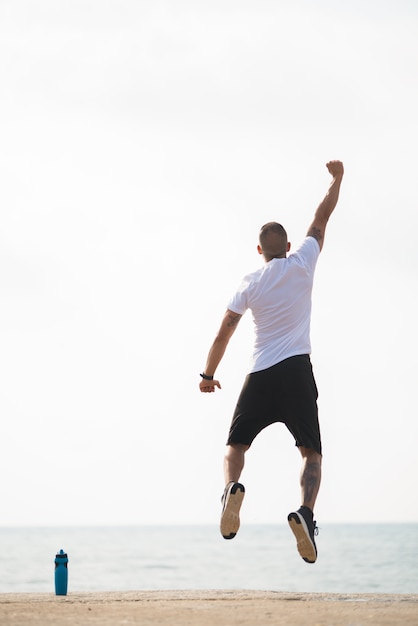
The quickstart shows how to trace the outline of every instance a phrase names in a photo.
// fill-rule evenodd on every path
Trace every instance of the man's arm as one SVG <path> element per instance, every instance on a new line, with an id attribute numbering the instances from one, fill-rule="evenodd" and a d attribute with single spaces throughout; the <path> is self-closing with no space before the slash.
<path id="1" fill-rule="evenodd" d="M 334 160 L 327 163 L 326 165 L 333 178 L 327 193 L 322 201 L 316 210 L 314 219 L 308 230 L 307 235 L 314 237 L 317 241 L 321 250 L 323 246 L 326 226 L 330 216 L 332 213 L 338 201 L 340 187 L 344 172 L 344 168 L 341 161 Z"/>
<path id="2" fill-rule="evenodd" d="M 205 369 L 203 373 L 207 376 L 214 376 L 216 370 L 225 352 L 227 346 L 236 328 L 238 323 L 242 316 L 228 309 L 225 314 L 218 332 L 210 349 L 207 359 Z M 202 379 L 199 386 L 202 392 L 215 392 L 215 387 L 222 388 L 218 380 L 210 380 Z"/>

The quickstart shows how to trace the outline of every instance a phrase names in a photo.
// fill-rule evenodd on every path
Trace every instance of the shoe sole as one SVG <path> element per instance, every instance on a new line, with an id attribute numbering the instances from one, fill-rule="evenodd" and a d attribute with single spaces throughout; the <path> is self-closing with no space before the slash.
<path id="1" fill-rule="evenodd" d="M 233 539 L 236 535 L 240 526 L 240 521 L 239 514 L 245 492 L 245 489 L 243 485 L 239 483 L 235 483 L 229 492 L 221 516 L 220 530 L 224 539 Z"/>
<path id="2" fill-rule="evenodd" d="M 296 512 L 288 514 L 288 523 L 296 539 L 298 552 L 304 561 L 310 563 L 315 563 L 317 556 L 317 551 L 310 537 L 307 525 L 302 515 L 300 515 Z"/>

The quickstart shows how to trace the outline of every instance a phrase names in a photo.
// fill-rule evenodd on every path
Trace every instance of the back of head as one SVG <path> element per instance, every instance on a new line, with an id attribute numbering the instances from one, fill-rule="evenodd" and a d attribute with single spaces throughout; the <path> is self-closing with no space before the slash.
<path id="1" fill-rule="evenodd" d="M 274 258 L 285 258 L 288 248 L 288 243 L 287 234 L 283 226 L 276 222 L 270 222 L 262 226 L 259 236 L 259 242 L 264 258 L 268 261 Z"/>

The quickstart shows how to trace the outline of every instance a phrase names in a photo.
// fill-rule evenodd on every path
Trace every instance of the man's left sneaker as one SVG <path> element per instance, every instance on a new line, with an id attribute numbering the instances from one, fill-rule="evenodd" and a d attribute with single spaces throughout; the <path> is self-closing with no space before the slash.
<path id="1" fill-rule="evenodd" d="M 245 494 L 245 487 L 240 483 L 232 481 L 226 485 L 222 499 L 223 508 L 222 510 L 220 526 L 221 533 L 224 539 L 231 539 L 235 537 L 240 525 L 239 511 Z"/>
<path id="2" fill-rule="evenodd" d="M 296 538 L 298 551 L 303 560 L 309 563 L 315 563 L 317 556 L 317 551 L 314 536 L 318 534 L 318 530 L 316 523 L 313 519 L 313 513 L 309 508 L 302 506 L 295 512 L 290 513 L 288 516 L 288 522 L 291 529 Z"/>

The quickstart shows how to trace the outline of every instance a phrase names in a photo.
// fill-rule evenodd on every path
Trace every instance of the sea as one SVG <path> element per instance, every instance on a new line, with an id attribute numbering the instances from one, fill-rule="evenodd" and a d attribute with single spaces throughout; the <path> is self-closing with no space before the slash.
<path id="1" fill-rule="evenodd" d="M 68 592 L 94 592 L 98 591 L 232 589 L 301 592 L 418 594 L 418 524 L 383 524 L 323 524 L 317 537 L 318 559 L 315 564 L 307 564 L 298 555 L 294 538 L 287 525 L 244 525 L 233 540 L 224 540 L 215 526 L 56 527 L 34 528 L 0 528 L 0 593 L 54 592 L 54 555 L 62 549 L 68 554 Z"/>

